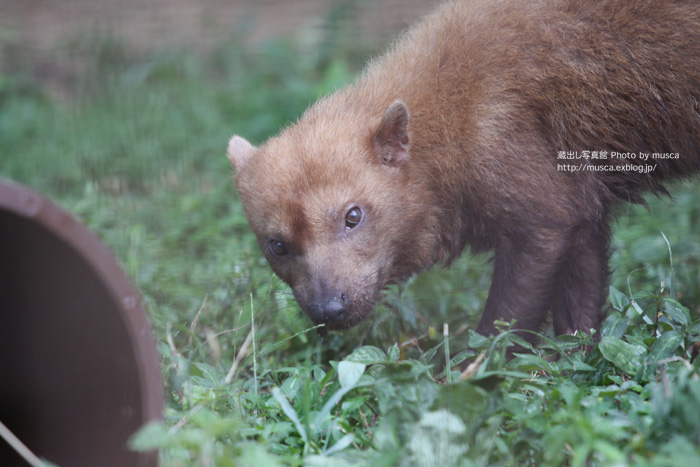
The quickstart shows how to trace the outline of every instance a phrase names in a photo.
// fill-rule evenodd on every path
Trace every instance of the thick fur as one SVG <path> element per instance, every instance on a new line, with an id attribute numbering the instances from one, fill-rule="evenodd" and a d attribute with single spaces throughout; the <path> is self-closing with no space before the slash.
<path id="1" fill-rule="evenodd" d="M 371 63 L 355 83 L 316 103 L 293 125 L 257 149 L 238 136 L 231 140 L 228 156 L 237 170 L 236 183 L 251 226 L 274 271 L 291 286 L 301 307 L 317 322 L 324 322 L 331 328 L 349 327 L 369 314 L 386 283 L 402 280 L 438 262 L 448 263 L 465 249 L 495 252 L 494 275 L 479 331 L 487 334 L 494 331 L 494 319 L 517 320 L 517 328 L 538 329 L 550 311 L 557 334 L 599 327 L 607 287 L 610 207 L 621 202 L 642 202 L 642 192 L 665 193 L 662 182 L 700 170 L 700 2 L 628 0 L 474 0 L 445 4 L 408 31 L 384 56 Z M 679 153 L 678 159 L 560 161 L 559 152 Z M 654 171 L 563 171 L 560 164 L 622 166 L 657 165 Z M 356 205 L 365 213 L 361 224 L 349 229 L 343 218 Z M 288 253 L 279 257 L 270 251 L 270 241 L 281 241 Z"/>

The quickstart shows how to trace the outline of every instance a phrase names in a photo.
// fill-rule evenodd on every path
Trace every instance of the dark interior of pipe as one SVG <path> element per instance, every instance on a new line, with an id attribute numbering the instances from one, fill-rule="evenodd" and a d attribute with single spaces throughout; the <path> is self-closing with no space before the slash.
<path id="1" fill-rule="evenodd" d="M 126 441 L 144 422 L 143 389 L 139 379 L 138 358 L 121 314 L 119 302 L 82 254 L 51 231 L 31 219 L 0 209 L 0 420 L 38 456 L 59 465 L 125 466 L 144 465 L 144 456 L 127 450 Z M 25 465 L 7 443 L 0 439 L 0 466 Z"/>

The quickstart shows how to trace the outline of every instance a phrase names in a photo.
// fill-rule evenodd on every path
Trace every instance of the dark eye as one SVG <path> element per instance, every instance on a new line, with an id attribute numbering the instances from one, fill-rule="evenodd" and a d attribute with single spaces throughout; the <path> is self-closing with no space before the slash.
<path id="1" fill-rule="evenodd" d="M 270 252 L 275 256 L 283 256 L 289 253 L 286 246 L 281 242 L 274 239 L 270 241 L 269 248 Z"/>
<path id="2" fill-rule="evenodd" d="M 346 228 L 351 229 L 355 227 L 359 224 L 362 219 L 363 214 L 361 208 L 356 206 L 347 211 L 345 218 L 345 222 Z"/>

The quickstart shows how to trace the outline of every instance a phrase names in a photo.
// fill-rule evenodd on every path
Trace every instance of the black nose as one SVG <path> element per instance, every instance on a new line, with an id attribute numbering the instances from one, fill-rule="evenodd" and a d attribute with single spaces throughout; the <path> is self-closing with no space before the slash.
<path id="1" fill-rule="evenodd" d="M 320 300 L 311 304 L 309 308 L 310 316 L 313 321 L 317 323 L 334 324 L 340 324 L 347 319 L 349 307 L 348 306 L 349 302 L 346 294 L 342 293 L 343 294 L 333 296 L 327 299 Z"/>

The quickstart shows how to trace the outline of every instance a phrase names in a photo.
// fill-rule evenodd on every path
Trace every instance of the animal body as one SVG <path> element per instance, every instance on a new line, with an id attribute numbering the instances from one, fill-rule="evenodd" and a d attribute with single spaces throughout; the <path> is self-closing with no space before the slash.
<path id="1" fill-rule="evenodd" d="M 257 148 L 238 135 L 229 140 L 228 157 L 236 170 L 235 181 L 251 227 L 274 272 L 291 286 L 297 302 L 313 321 L 332 329 L 348 328 L 366 318 L 387 284 L 402 280 L 437 263 L 449 263 L 465 249 L 494 252 L 493 278 L 478 332 L 494 333 L 494 320 L 516 320 L 515 328 L 537 330 L 551 313 L 556 334 L 599 327 L 609 279 L 610 210 L 619 203 L 643 203 L 643 192 L 665 193 L 662 183 L 700 170 L 700 2 L 635 0 L 470 0 L 444 4 L 405 33 L 384 55 L 372 62 L 352 84 L 316 102 L 295 123 Z"/>

